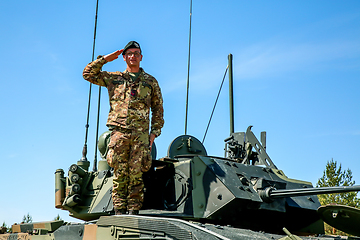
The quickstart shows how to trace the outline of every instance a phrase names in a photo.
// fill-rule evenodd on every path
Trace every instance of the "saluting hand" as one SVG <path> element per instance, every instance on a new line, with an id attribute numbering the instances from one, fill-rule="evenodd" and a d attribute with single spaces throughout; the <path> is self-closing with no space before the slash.
<path id="1" fill-rule="evenodd" d="M 118 50 L 105 56 L 104 55 L 104 59 L 108 62 L 110 62 L 118 58 L 118 57 L 123 51 L 123 49 L 119 50 Z"/>

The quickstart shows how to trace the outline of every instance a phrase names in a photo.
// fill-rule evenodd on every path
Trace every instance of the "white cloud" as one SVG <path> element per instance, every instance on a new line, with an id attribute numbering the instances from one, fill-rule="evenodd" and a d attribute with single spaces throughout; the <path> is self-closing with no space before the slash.
<path id="1" fill-rule="evenodd" d="M 270 79 L 276 77 L 283 76 L 287 73 L 292 73 L 297 74 L 303 72 L 307 73 L 328 71 L 336 69 L 340 70 L 359 69 L 360 65 L 360 41 L 344 40 L 331 40 L 324 42 L 294 43 L 288 39 L 275 40 L 263 42 L 235 51 L 233 66 L 234 79 L 237 80 Z M 195 64 L 196 57 L 195 55 L 190 71 L 190 88 L 195 89 L 199 92 L 208 91 L 213 88 L 219 89 L 227 64 L 227 59 L 222 56 L 206 59 L 201 59 L 201 64 Z M 178 79 L 162 85 L 162 89 L 167 93 L 181 90 L 183 92 L 186 87 L 186 79 Z"/>
<path id="2" fill-rule="evenodd" d="M 310 71 L 323 71 L 336 67 L 340 69 L 344 67 L 342 60 L 347 60 L 358 59 L 360 56 L 360 43 L 356 41 L 347 41 L 343 40 L 338 41 L 334 40 L 334 41 L 311 43 L 294 44 L 268 43 L 262 43 L 248 47 L 239 54 L 240 58 L 234 66 L 234 74 L 240 79 L 269 78 L 279 76 L 287 72 Z M 358 67 L 359 63 L 351 65 L 353 68 Z M 334 65 L 333 61 L 339 61 Z"/>

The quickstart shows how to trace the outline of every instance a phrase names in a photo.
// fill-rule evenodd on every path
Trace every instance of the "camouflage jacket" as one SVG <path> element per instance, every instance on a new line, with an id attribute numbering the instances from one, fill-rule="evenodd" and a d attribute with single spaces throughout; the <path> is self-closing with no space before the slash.
<path id="1" fill-rule="evenodd" d="M 152 112 L 151 127 L 151 132 L 157 136 L 159 136 L 164 123 L 163 116 L 163 102 L 160 88 L 156 79 L 152 76 L 148 74 L 141 68 L 139 77 L 134 82 L 127 71 L 121 72 L 113 72 L 101 71 L 102 66 L 107 62 L 103 57 L 101 57 L 87 65 L 83 72 L 83 78 L 94 84 L 108 88 L 110 105 L 110 109 L 107 122 L 107 126 L 114 126 L 133 130 L 144 131 L 149 131 L 149 119 L 150 107 Z"/>

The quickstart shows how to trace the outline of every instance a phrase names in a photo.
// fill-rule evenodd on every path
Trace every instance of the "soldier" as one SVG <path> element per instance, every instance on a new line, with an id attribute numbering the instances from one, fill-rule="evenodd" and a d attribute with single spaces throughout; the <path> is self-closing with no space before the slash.
<path id="1" fill-rule="evenodd" d="M 160 88 L 156 79 L 144 71 L 140 66 L 143 57 L 140 46 L 136 41 L 130 41 L 123 50 L 118 50 L 105 56 L 99 56 L 98 59 L 88 64 L 83 71 L 83 78 L 90 82 L 107 88 L 109 93 L 110 109 L 108 119 L 106 125 L 112 130 L 107 157 L 107 161 L 110 166 L 114 168 L 113 189 L 112 196 L 115 214 L 138 214 L 143 202 L 144 196 L 142 174 L 150 169 L 151 165 L 151 147 L 155 137 L 159 136 L 164 123 L 163 116 L 163 102 Z M 116 59 L 121 53 L 127 65 L 125 72 L 114 72 L 100 71 L 103 65 Z M 150 107 L 152 112 L 150 136 L 149 133 L 149 121 Z"/>

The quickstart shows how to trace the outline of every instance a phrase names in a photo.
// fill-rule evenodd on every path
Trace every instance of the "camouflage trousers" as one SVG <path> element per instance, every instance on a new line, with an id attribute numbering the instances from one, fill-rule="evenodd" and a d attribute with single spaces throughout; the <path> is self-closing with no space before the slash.
<path id="1" fill-rule="evenodd" d="M 109 149 L 107 156 L 108 165 L 114 168 L 113 187 L 112 196 L 114 209 L 118 209 L 139 210 L 142 206 L 144 198 L 144 185 L 142 177 L 142 174 L 150 169 L 151 165 L 151 156 L 149 146 L 149 135 L 147 131 L 143 132 L 127 130 L 114 129 L 111 134 Z"/>

